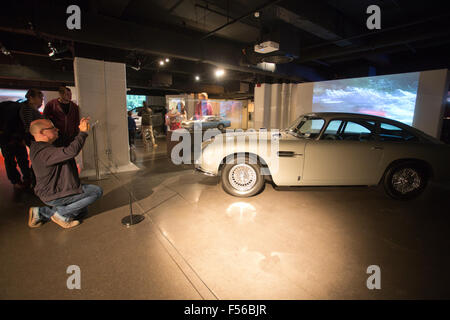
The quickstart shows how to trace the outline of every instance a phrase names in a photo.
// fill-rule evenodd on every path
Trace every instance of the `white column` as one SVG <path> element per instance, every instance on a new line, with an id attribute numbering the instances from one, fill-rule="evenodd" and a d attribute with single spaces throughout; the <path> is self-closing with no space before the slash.
<path id="1" fill-rule="evenodd" d="M 280 121 L 280 115 L 281 93 L 281 84 L 272 84 L 271 87 L 271 95 L 270 116 L 270 125 L 268 128 L 272 129 L 273 128 L 278 128 Z"/>
<path id="2" fill-rule="evenodd" d="M 106 166 L 114 172 L 129 171 L 138 169 L 135 165 L 130 162 L 129 153 L 127 120 L 126 107 L 126 72 L 125 65 L 121 63 L 115 63 L 75 57 L 74 62 L 75 86 L 77 90 L 78 101 L 82 117 L 90 116 L 92 124 L 98 119 L 99 123 L 96 128 L 97 144 L 98 154 L 100 161 L 100 167 L 102 172 L 107 172 Z M 91 133 L 87 140 L 83 152 L 83 165 L 82 176 L 89 176 L 95 174 L 95 166 L 93 152 L 93 138 Z"/>
<path id="3" fill-rule="evenodd" d="M 416 102 L 413 121 L 413 126 L 434 137 L 440 138 L 442 127 L 442 121 L 445 110 L 445 106 L 447 95 L 447 91 L 449 84 L 449 77 L 447 69 L 441 69 L 439 70 L 425 71 L 420 73 Z"/>
<path id="4" fill-rule="evenodd" d="M 270 124 L 270 116 L 271 94 L 271 84 L 261 84 L 258 88 L 258 86 L 255 87 L 254 114 L 254 118 L 253 122 L 254 124 L 254 128 L 257 130 L 263 127 L 269 128 Z"/>

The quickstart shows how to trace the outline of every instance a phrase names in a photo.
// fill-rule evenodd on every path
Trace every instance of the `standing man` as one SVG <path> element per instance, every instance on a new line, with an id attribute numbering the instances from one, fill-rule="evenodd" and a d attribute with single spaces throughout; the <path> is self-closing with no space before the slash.
<path id="1" fill-rule="evenodd" d="M 211 103 L 207 102 L 208 96 L 209 95 L 205 92 L 198 94 L 198 97 L 199 101 L 196 105 L 194 115 L 194 119 L 198 120 L 202 118 L 202 116 L 207 115 L 213 115 Z"/>
<path id="2" fill-rule="evenodd" d="M 79 133 L 79 129 L 78 127 L 80 123 L 79 106 L 71 101 L 72 97 L 71 90 L 66 87 L 61 87 L 58 89 L 60 97 L 52 100 L 47 103 L 44 110 L 45 117 L 53 122 L 55 126 L 59 131 L 59 138 L 54 144 L 58 146 L 68 146 Z"/>
<path id="3" fill-rule="evenodd" d="M 7 101 L 0 103 L 0 144 L 1 152 L 4 158 L 4 163 L 7 175 L 8 178 L 15 188 L 20 189 L 27 187 L 30 183 L 31 179 L 31 174 L 26 147 L 24 143 L 25 135 L 23 124 L 20 118 L 20 114 L 21 104 L 13 101 Z M 22 174 L 22 179 L 17 167 L 18 165 Z"/>
<path id="4" fill-rule="evenodd" d="M 43 119 L 31 122 L 30 132 L 34 137 L 35 141 L 32 142 L 30 150 L 30 156 L 36 177 L 35 194 L 49 207 L 30 207 L 28 225 L 32 228 L 40 227 L 43 222 L 51 220 L 63 228 L 71 228 L 79 225 L 79 217 L 85 214 L 88 206 L 94 202 L 102 196 L 102 189 L 95 185 L 81 185 L 74 157 L 75 158 L 81 150 L 88 135 L 89 127 L 89 118 L 82 118 L 79 127 L 79 133 L 67 147 L 56 147 L 52 143 L 56 141 L 58 137 L 58 130 L 51 121 Z"/>
<path id="5" fill-rule="evenodd" d="M 21 103 L 21 107 L 19 113 L 23 126 L 25 134 L 25 142 L 27 146 L 30 146 L 31 142 L 33 138 L 29 131 L 31 122 L 35 120 L 44 118 L 44 116 L 40 113 L 38 109 L 42 106 L 43 100 L 43 94 L 40 90 L 34 89 L 29 89 L 25 96 L 27 101 Z"/>
<path id="6" fill-rule="evenodd" d="M 143 105 L 141 125 L 142 138 L 144 143 L 145 148 L 148 150 L 150 149 L 149 143 L 146 137 L 147 133 L 148 130 L 149 132 L 153 147 L 157 147 L 158 146 L 155 141 L 155 138 L 153 133 L 152 118 L 152 111 L 148 106 L 146 102 L 144 100 Z"/>

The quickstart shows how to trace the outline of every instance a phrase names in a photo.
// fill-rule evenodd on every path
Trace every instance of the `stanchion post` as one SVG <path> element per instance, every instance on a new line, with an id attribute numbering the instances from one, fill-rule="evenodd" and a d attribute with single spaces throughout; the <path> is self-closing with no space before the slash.
<path id="1" fill-rule="evenodd" d="M 93 145 L 94 151 L 94 158 L 96 174 L 96 179 L 99 180 L 100 180 L 100 172 L 99 165 L 98 160 L 99 162 L 98 156 L 98 152 L 96 134 L 96 126 L 98 123 L 98 121 L 96 121 L 92 126 Z"/>
<path id="2" fill-rule="evenodd" d="M 142 215 L 137 215 L 133 214 L 132 201 L 132 196 L 130 192 L 129 194 L 129 201 L 130 211 L 130 215 L 123 218 L 122 221 L 121 221 L 124 226 L 129 227 L 132 225 L 138 224 L 139 223 L 144 220 L 144 216 Z"/>

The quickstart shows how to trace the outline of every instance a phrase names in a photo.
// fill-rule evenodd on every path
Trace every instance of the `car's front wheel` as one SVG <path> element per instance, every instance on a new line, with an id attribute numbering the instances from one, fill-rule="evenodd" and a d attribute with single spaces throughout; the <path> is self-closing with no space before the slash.
<path id="1" fill-rule="evenodd" d="M 224 125 L 222 124 L 220 124 L 216 127 L 221 131 L 224 129 Z"/>
<path id="2" fill-rule="evenodd" d="M 414 198 L 420 195 L 426 187 L 428 180 L 427 170 L 423 166 L 415 162 L 411 161 L 398 164 L 389 168 L 384 177 L 384 187 L 387 194 L 395 199 L 405 200 Z"/>
<path id="3" fill-rule="evenodd" d="M 256 161 L 250 161 L 250 157 L 239 157 L 231 163 L 225 164 L 222 170 L 221 179 L 222 188 L 228 193 L 234 196 L 241 197 L 250 197 L 255 195 L 262 191 L 265 185 L 264 177 L 261 174 L 261 169 L 259 165 Z"/>

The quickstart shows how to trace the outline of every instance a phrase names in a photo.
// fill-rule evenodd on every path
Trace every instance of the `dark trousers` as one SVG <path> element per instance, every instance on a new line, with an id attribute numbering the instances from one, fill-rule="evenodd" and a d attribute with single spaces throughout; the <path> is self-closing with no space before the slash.
<path id="1" fill-rule="evenodd" d="M 28 156 L 26 148 L 23 144 L 17 143 L 2 145 L 1 147 L 1 151 L 4 158 L 5 167 L 8 179 L 10 180 L 12 184 L 16 184 L 21 182 L 21 177 L 17 169 L 17 165 L 18 165 L 22 173 L 23 180 L 31 181 L 31 171 L 29 165 Z"/>
<path id="2" fill-rule="evenodd" d="M 130 146 L 135 144 L 135 139 L 136 131 L 134 130 L 130 130 L 129 128 L 128 132 L 129 130 L 129 144 Z"/>

